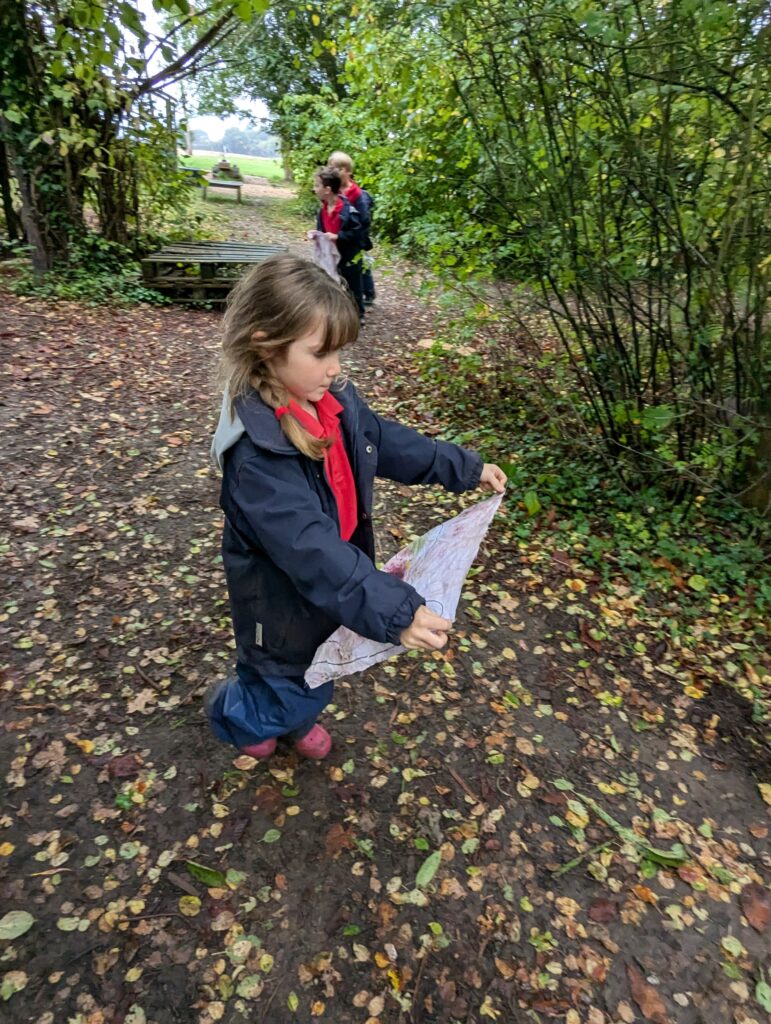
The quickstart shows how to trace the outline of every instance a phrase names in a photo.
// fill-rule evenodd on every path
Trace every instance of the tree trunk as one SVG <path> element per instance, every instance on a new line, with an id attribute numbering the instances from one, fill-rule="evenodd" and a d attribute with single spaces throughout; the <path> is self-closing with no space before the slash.
<path id="1" fill-rule="evenodd" d="M 4 143 L 0 139 L 0 185 L 7 236 L 10 241 L 24 241 L 24 234 L 21 222 L 13 204 L 13 198 L 7 149 Z"/>

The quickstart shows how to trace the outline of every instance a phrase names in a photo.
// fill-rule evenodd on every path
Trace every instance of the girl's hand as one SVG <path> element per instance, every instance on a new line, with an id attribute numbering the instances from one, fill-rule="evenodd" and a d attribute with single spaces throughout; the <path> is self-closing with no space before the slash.
<path id="1" fill-rule="evenodd" d="M 504 493 L 507 480 L 506 474 L 496 464 L 484 464 L 478 487 L 484 490 L 501 494 Z"/>
<path id="2" fill-rule="evenodd" d="M 439 616 L 424 605 L 418 608 L 411 624 L 400 633 L 400 643 L 407 649 L 438 650 L 445 646 L 447 642 L 447 631 L 452 627 L 452 622 Z"/>
<path id="3" fill-rule="evenodd" d="M 335 242 L 338 238 L 338 235 L 334 233 L 330 232 L 325 232 L 326 237 L 331 241 Z"/>

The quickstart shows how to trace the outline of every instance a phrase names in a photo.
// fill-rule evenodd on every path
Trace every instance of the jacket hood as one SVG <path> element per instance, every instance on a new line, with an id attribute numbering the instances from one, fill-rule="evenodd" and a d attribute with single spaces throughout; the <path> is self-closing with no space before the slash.
<path id="1" fill-rule="evenodd" d="M 215 466 L 222 472 L 224 467 L 224 455 L 231 448 L 246 434 L 256 446 L 278 454 L 297 455 L 298 451 L 282 431 L 274 410 L 265 404 L 256 392 L 252 392 L 236 400 L 236 413 L 231 417 L 229 392 L 226 388 L 223 397 L 219 420 L 211 445 L 211 457 Z M 350 386 L 346 385 L 339 391 L 334 392 L 336 398 L 343 404 L 345 413 Z"/>
<path id="2" fill-rule="evenodd" d="M 228 389 L 226 387 L 223 397 L 218 423 L 212 441 L 210 453 L 213 464 L 222 472 L 224 468 L 224 453 L 238 442 L 245 432 L 244 424 L 237 413 L 232 417 L 229 409 L 230 401 Z"/>

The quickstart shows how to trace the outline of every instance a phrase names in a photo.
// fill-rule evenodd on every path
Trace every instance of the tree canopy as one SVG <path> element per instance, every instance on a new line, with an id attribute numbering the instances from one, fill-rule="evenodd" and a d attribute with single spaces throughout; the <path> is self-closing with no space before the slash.
<path id="1" fill-rule="evenodd" d="M 7 212 L 9 171 L 15 177 L 21 197 L 21 218 L 37 270 L 43 272 L 65 257 L 71 245 L 85 234 L 83 211 L 87 194 L 98 211 L 102 238 L 124 244 L 141 228 L 143 188 L 158 197 L 158 181 L 164 181 L 175 164 L 176 129 L 161 90 L 218 60 L 214 52 L 237 27 L 265 7 L 261 0 L 216 0 L 199 9 L 185 0 L 153 0 L 153 8 L 164 20 L 164 35 L 149 31 L 144 17 L 132 3 L 110 0 L 65 0 L 53 7 L 33 0 L 9 0 L 0 7 L 0 32 L 5 43 L 0 58 L 0 160 Z M 159 170 L 149 190 L 147 179 Z"/>

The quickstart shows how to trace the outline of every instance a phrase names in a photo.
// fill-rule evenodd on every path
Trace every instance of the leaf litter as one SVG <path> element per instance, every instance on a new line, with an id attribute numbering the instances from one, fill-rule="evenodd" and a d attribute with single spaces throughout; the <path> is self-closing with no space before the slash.
<path id="1" fill-rule="evenodd" d="M 305 764 L 286 752 L 264 765 L 215 743 L 201 714 L 201 691 L 232 666 L 233 648 L 218 549 L 217 479 L 208 466 L 208 429 L 215 417 L 213 374 L 218 314 L 171 308 L 118 311 L 5 297 L 0 326 L 6 446 L 3 606 L 3 767 L 10 796 L 0 815 L 0 994 L 20 1021 L 89 1024 L 325 1019 L 338 1022 L 565 1020 L 566 1024 L 654 1022 L 760 1024 L 768 1009 L 768 781 L 751 707 L 719 685 L 721 665 L 742 655 L 735 638 L 707 637 L 701 662 L 670 643 L 657 658 L 621 579 L 613 598 L 596 593 L 578 551 L 523 550 L 505 518 L 495 524 L 464 591 L 454 642 L 446 652 L 412 654 L 339 684 L 329 712 L 336 750 L 324 765 Z M 425 422 L 409 390 L 409 355 L 433 331 L 434 311 L 401 286 L 399 265 L 378 267 L 380 296 L 350 361 L 350 373 L 377 407 L 439 434 L 442 424 Z M 387 484 L 377 491 L 381 559 L 473 499 Z M 295 241 L 279 198 L 247 201 L 229 232 L 236 237 Z"/>

